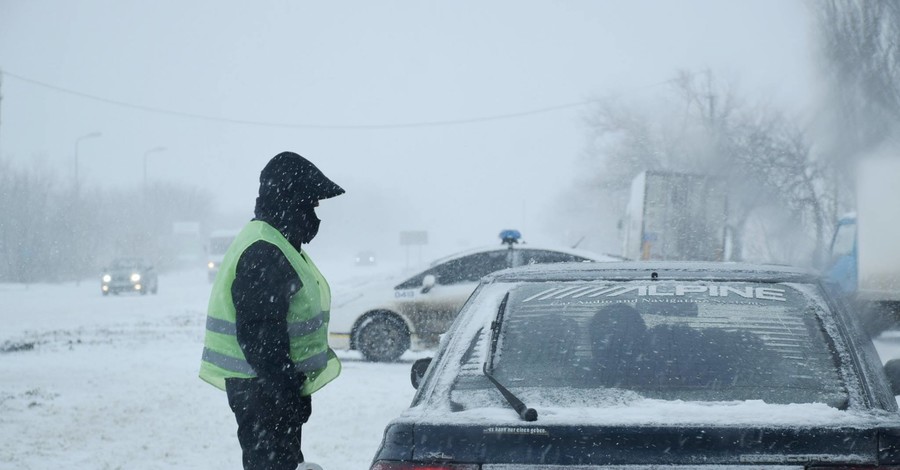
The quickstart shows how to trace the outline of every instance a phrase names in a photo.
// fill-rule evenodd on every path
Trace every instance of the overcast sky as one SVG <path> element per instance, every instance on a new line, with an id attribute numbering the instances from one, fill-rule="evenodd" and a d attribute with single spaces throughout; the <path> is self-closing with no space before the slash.
<path id="1" fill-rule="evenodd" d="M 479 120 L 579 102 L 616 93 L 636 95 L 650 93 L 679 69 L 709 69 L 739 81 L 744 92 L 768 96 L 782 105 L 801 111 L 810 100 L 811 56 L 807 10 L 800 0 L 692 1 L 470 1 L 298 2 L 0 0 L 0 67 L 4 72 L 0 110 L 0 156 L 20 166 L 40 158 L 58 168 L 63 182 L 72 180 L 77 137 L 99 130 L 103 136 L 80 142 L 79 170 L 83 187 L 140 185 L 145 151 L 162 145 L 166 150 L 148 156 L 148 179 L 192 182 L 211 191 L 221 212 L 251 215 L 261 167 L 276 153 L 288 149 L 306 156 L 348 192 L 321 205 L 323 248 L 347 251 L 396 249 L 399 230 L 428 230 L 432 242 L 425 255 L 431 257 L 466 247 L 497 243 L 496 235 L 502 228 L 519 228 L 532 242 L 567 243 L 573 234 L 541 222 L 578 175 L 578 159 L 586 138 L 581 118 L 587 108 L 579 106 L 503 119 Z M 231 120 L 296 125 L 286 126 L 239 124 L 142 110 L 92 99 L 29 82 L 22 78 L 120 103 Z M 472 120 L 468 123 L 368 129 L 352 127 Z"/>

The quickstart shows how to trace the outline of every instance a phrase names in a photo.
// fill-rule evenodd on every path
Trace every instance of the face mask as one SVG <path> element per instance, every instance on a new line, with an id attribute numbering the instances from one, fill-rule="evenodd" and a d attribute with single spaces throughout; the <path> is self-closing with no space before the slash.
<path id="1" fill-rule="evenodd" d="M 307 244 L 316 236 L 320 226 L 320 220 L 316 215 L 313 207 L 311 207 L 302 213 L 299 221 L 300 229 L 299 233 L 301 243 Z"/>

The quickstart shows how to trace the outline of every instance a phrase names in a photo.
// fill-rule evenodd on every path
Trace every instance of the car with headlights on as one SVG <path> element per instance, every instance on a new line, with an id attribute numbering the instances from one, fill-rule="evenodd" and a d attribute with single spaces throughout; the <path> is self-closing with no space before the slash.
<path id="1" fill-rule="evenodd" d="M 139 258 L 117 258 L 108 267 L 104 268 L 101 278 L 101 291 L 103 295 L 125 293 L 125 292 L 138 293 L 143 295 L 149 293 L 156 294 L 158 290 L 158 276 L 156 271 L 150 264 Z"/>
<path id="2" fill-rule="evenodd" d="M 790 268 L 730 263 L 621 262 L 535 266 L 506 270 L 486 276 L 443 338 L 434 358 L 416 360 L 410 377 L 418 389 L 410 408 L 388 424 L 371 470 L 599 469 L 604 468 L 734 469 L 767 468 L 822 470 L 896 468 L 900 463 L 900 417 L 895 396 L 900 390 L 900 365 L 893 360 L 884 366 L 855 316 L 814 272 Z"/>
<path id="3" fill-rule="evenodd" d="M 481 277 L 498 270 L 530 264 L 569 262 L 607 261 L 614 258 L 574 249 L 541 247 L 517 243 L 519 236 L 518 231 L 505 231 L 500 235 L 506 242 L 499 245 L 463 252 L 435 261 L 427 268 L 401 279 L 393 278 L 341 291 L 336 290 L 330 313 L 329 345 L 336 350 L 359 350 L 365 359 L 372 361 L 395 361 L 407 350 L 420 351 L 436 348 L 440 336 L 451 324 L 460 308 L 478 284 Z"/>
<path id="4" fill-rule="evenodd" d="M 374 252 L 369 250 L 357 252 L 354 258 L 354 264 L 357 266 L 373 266 L 377 264 L 377 260 L 376 256 Z"/>

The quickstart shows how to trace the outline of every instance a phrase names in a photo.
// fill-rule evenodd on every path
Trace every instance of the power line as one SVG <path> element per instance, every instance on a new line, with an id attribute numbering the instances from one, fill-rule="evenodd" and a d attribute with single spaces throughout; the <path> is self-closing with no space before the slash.
<path id="1" fill-rule="evenodd" d="M 411 128 L 437 127 L 470 124 L 511 119 L 580 107 L 604 101 L 601 99 L 592 99 L 555 105 L 529 110 L 470 118 L 386 124 L 344 124 L 287 123 L 281 122 L 246 120 L 214 116 L 155 107 L 115 100 L 70 89 L 50 84 L 0 69 L 0 76 L 5 75 L 30 84 L 79 97 L 112 105 L 154 113 L 221 123 L 277 128 L 332 130 L 377 130 Z M 666 80 L 634 89 L 636 90 L 655 87 L 672 81 Z"/>

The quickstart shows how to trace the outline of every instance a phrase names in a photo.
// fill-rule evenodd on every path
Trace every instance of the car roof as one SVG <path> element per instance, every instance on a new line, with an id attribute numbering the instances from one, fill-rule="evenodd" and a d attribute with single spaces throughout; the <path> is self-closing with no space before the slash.
<path id="1" fill-rule="evenodd" d="M 139 257 L 119 257 L 112 260 L 112 265 L 117 266 L 133 266 L 145 264 L 145 260 Z"/>
<path id="2" fill-rule="evenodd" d="M 620 259 L 615 257 L 585 250 L 553 246 L 529 244 L 519 244 L 513 245 L 513 250 L 523 250 L 527 249 L 551 251 L 563 253 L 603 262 L 614 261 Z M 496 245 L 484 246 L 463 251 L 437 259 L 429 263 L 428 267 L 431 267 L 459 258 L 474 254 L 487 252 L 500 251 L 504 251 L 510 249 L 509 245 L 502 244 Z"/>
<path id="3" fill-rule="evenodd" d="M 716 280 L 780 282 L 813 282 L 820 278 L 820 273 L 809 269 L 780 265 L 772 265 L 730 262 L 656 261 L 631 261 L 627 262 L 583 263 L 562 263 L 524 266 L 502 270 L 485 276 L 482 282 L 528 282 L 586 280 L 599 280 L 603 279 L 620 280 L 651 279 L 651 275 L 655 272 L 660 280 Z"/>

